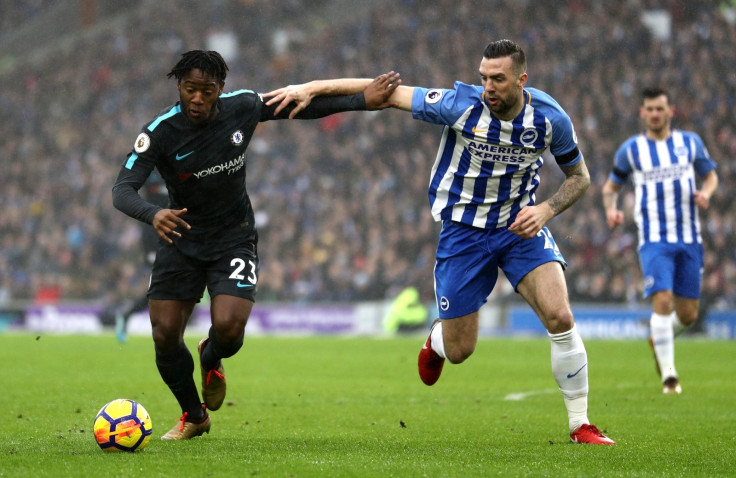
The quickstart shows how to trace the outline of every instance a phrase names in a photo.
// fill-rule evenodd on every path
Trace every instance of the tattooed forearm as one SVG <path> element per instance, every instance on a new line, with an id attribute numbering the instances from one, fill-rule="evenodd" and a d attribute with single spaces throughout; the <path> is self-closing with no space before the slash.
<path id="1" fill-rule="evenodd" d="M 566 179 L 555 194 L 546 201 L 556 216 L 568 208 L 573 204 L 583 195 L 590 185 L 590 175 L 583 159 L 571 167 L 561 168 L 566 175 Z"/>

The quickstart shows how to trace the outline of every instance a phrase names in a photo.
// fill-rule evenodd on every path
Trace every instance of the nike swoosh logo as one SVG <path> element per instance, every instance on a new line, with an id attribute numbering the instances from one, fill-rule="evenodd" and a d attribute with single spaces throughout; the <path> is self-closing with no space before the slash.
<path id="1" fill-rule="evenodd" d="M 190 151 L 190 152 L 183 155 L 176 154 L 176 160 L 181 160 L 192 154 L 193 154 L 194 151 Z"/>
<path id="2" fill-rule="evenodd" d="M 472 128 L 472 132 L 473 132 L 477 134 L 482 134 L 487 133 L 490 131 L 487 129 L 478 129 L 474 127 Z"/>
<path id="3" fill-rule="evenodd" d="M 568 379 L 572 378 L 579 374 L 587 365 L 587 363 L 586 363 L 575 372 L 576 373 L 570 374 L 568 372 L 567 377 Z"/>
<path id="4" fill-rule="evenodd" d="M 235 285 L 240 288 L 250 288 L 255 286 L 252 284 L 243 284 L 240 282 L 239 282 Z"/>

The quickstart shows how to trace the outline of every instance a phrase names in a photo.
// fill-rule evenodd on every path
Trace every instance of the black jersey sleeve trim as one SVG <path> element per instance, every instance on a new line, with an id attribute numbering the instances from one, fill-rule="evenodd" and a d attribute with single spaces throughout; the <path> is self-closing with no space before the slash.
<path id="1" fill-rule="evenodd" d="M 315 119 L 346 111 L 365 111 L 366 105 L 363 92 L 351 95 L 325 96 L 320 96 L 313 98 L 309 105 L 295 116 L 296 119 Z M 281 110 L 278 115 L 273 115 L 278 104 L 268 105 L 264 104 L 261 116 L 261 121 L 265 121 L 275 119 L 287 119 L 289 115 L 296 105 L 293 103 Z"/>
<path id="2" fill-rule="evenodd" d="M 574 149 L 567 153 L 559 156 L 555 156 L 556 161 L 560 166 L 564 166 L 577 158 L 580 154 L 579 148 L 576 146 Z"/>
<path id="3" fill-rule="evenodd" d="M 629 175 L 625 172 L 619 169 L 614 167 L 612 171 L 612 174 L 617 178 L 623 181 L 627 180 L 628 176 Z"/>

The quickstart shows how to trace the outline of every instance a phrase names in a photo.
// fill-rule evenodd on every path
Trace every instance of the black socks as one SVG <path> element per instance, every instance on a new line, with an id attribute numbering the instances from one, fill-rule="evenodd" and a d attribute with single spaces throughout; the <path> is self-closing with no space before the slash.
<path id="1" fill-rule="evenodd" d="M 156 348 L 156 364 L 162 378 L 172 392 L 179 403 L 182 410 L 187 413 L 187 417 L 194 421 L 204 418 L 205 414 L 200 400 L 198 391 L 193 378 L 194 364 L 192 356 L 183 341 L 177 350 L 171 354 L 163 354 Z"/>
<path id="2" fill-rule="evenodd" d="M 213 327 L 210 327 L 209 332 L 209 343 L 204 347 L 201 359 L 204 369 L 209 370 L 216 369 L 221 359 L 230 357 L 236 354 L 243 344 L 244 336 L 243 334 L 236 340 L 232 342 L 223 342 L 218 339 Z"/>

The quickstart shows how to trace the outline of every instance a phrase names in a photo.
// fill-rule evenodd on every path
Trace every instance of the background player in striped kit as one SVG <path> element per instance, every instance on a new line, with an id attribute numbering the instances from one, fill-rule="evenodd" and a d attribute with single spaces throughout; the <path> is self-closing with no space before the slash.
<path id="1" fill-rule="evenodd" d="M 435 264 L 435 290 L 440 318 L 435 322 L 418 359 L 419 376 L 425 384 L 432 385 L 438 380 L 446 359 L 453 363 L 461 363 L 473 353 L 478 339 L 479 310 L 495 286 L 500 267 L 514 287 L 533 308 L 549 333 L 553 374 L 565 401 L 571 440 L 577 443 L 616 444 L 587 420 L 588 381 L 587 352 L 575 327 L 563 271 L 566 264 L 545 224 L 573 204 L 588 189 L 590 178 L 569 117 L 554 99 L 540 90 L 525 87 L 527 79 L 525 52 L 509 39 L 491 42 L 484 51 L 479 70 L 482 87 L 456 82 L 454 90 L 399 86 L 389 99 L 398 109 L 411 112 L 414 118 L 444 126 L 440 146 L 431 174 L 429 196 L 433 217 L 442 224 Z M 553 196 L 538 204 L 534 200 L 544 153 L 548 148 L 567 178 Z M 280 100 L 284 106 L 294 99 L 298 104 L 292 115 L 305 103 L 298 95 L 306 93 L 284 89 L 275 92 L 269 104 Z"/>
<path id="2" fill-rule="evenodd" d="M 607 223 L 612 229 L 623 222 L 623 212 L 616 207 L 620 187 L 632 176 L 636 198 L 634 214 L 638 232 L 640 262 L 644 279 L 644 297 L 651 297 L 653 310 L 650 325 L 651 334 L 650 343 L 653 348 L 657 367 L 662 380 L 664 393 L 682 393 L 674 361 L 674 338 L 685 330 L 697 319 L 703 263 L 703 248 L 697 209 L 707 209 L 718 184 L 715 162 L 711 158 L 701 138 L 694 132 L 671 129 L 671 120 L 675 112 L 668 93 L 664 88 L 655 87 L 643 90 L 640 115 L 645 127 L 645 131 L 626 140 L 616 152 L 614 168 L 602 190 Z M 701 190 L 696 188 L 696 171 L 702 179 Z"/>

